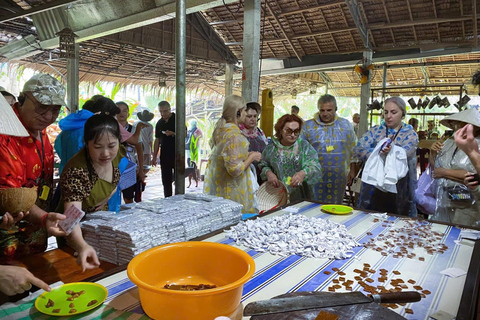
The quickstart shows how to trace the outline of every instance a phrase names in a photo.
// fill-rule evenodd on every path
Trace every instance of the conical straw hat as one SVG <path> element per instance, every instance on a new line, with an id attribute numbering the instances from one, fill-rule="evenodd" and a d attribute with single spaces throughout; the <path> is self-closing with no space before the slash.
<path id="1" fill-rule="evenodd" d="M 18 118 L 13 109 L 8 103 L 4 97 L 0 93 L 0 114 L 2 114 L 2 117 L 0 121 L 0 134 L 15 136 L 29 136 L 29 134 L 23 125 Z"/>
<path id="2" fill-rule="evenodd" d="M 469 108 L 469 109 L 453 114 L 441 120 L 440 123 L 441 124 L 452 129 L 456 130 L 462 127 L 466 124 L 471 124 L 479 128 L 480 128 L 480 111 L 475 108 Z"/>

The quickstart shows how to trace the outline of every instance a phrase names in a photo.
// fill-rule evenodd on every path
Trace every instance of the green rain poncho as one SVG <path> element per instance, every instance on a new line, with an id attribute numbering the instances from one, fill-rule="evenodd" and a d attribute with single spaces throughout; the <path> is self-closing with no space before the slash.
<path id="1" fill-rule="evenodd" d="M 306 140 L 298 139 L 292 146 L 284 146 L 274 137 L 271 143 L 265 148 L 262 154 L 262 159 L 259 164 L 261 171 L 261 176 L 263 180 L 267 180 L 266 173 L 270 170 L 277 176 L 278 180 L 283 182 L 287 187 L 290 194 L 290 202 L 302 199 L 308 199 L 313 200 L 313 185 L 321 179 L 322 175 L 322 169 L 318 160 L 318 154 Z M 289 180 L 293 175 L 303 169 L 306 174 L 304 182 L 301 186 L 294 188 L 290 187 Z"/>

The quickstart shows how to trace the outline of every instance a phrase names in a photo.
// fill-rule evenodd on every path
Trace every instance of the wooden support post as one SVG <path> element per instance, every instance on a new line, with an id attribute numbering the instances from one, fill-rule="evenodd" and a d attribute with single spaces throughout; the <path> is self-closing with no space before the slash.
<path id="1" fill-rule="evenodd" d="M 225 75 L 225 96 L 228 96 L 232 94 L 233 92 L 233 73 L 234 65 L 232 64 L 228 64 L 227 62 L 226 66 Z"/>
<path id="2" fill-rule="evenodd" d="M 371 75 L 370 73 L 367 83 L 362 84 L 361 87 L 360 113 L 360 119 L 358 136 L 362 136 L 367 130 L 367 120 L 368 114 L 367 107 L 370 97 L 370 85 Z M 372 61 L 373 52 L 370 50 L 366 50 L 363 54 L 363 66 L 366 67 L 370 65 Z"/>
<path id="3" fill-rule="evenodd" d="M 68 106 L 70 109 L 70 113 L 74 113 L 78 110 L 79 106 L 79 49 L 79 45 L 77 42 L 75 45 L 75 57 L 67 59 L 67 100 Z"/>

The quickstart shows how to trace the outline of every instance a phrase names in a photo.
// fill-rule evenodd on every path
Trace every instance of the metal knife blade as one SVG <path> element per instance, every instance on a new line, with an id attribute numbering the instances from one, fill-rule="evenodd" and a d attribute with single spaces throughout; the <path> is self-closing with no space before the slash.
<path id="1" fill-rule="evenodd" d="M 302 310 L 314 309 L 326 307 L 330 307 L 377 302 L 391 303 L 414 302 L 418 301 L 422 298 L 418 292 L 408 292 L 403 292 L 385 293 L 374 295 L 374 299 L 366 296 L 360 292 L 337 293 L 325 292 L 315 292 L 305 293 L 305 295 L 282 298 L 277 298 L 249 303 L 244 310 L 244 316 L 262 315 Z"/>
<path id="2" fill-rule="evenodd" d="M 371 303 L 372 299 L 367 297 L 360 292 L 342 293 L 313 292 L 312 295 L 283 298 L 279 298 L 253 302 L 247 305 L 244 310 L 244 316 L 263 315 L 268 314 L 311 309 L 326 307 L 366 303 Z"/>

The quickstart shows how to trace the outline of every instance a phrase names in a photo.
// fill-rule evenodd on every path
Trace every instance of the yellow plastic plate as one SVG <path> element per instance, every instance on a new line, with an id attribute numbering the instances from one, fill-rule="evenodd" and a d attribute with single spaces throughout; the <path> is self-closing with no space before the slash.
<path id="1" fill-rule="evenodd" d="M 321 208 L 322 211 L 333 214 L 341 215 L 348 214 L 353 212 L 353 208 L 348 206 L 342 205 L 322 205 Z"/>
<path id="2" fill-rule="evenodd" d="M 56 288 L 52 288 L 51 292 L 45 292 L 36 299 L 35 306 L 39 311 L 45 314 L 53 316 L 70 316 L 89 311 L 103 304 L 108 294 L 108 290 L 103 286 L 97 283 L 81 282 L 77 282 L 75 283 L 69 283 Z M 69 289 L 75 292 L 85 291 L 85 293 L 76 298 L 72 301 L 67 301 L 67 298 L 72 296 L 66 293 Z M 54 306 L 47 308 L 46 306 L 49 300 L 50 299 L 54 302 Z M 88 305 L 92 300 L 96 300 L 97 302 L 89 307 Z M 56 313 L 52 311 L 60 308 L 60 312 Z M 77 312 L 70 313 L 70 309 L 75 309 Z M 73 308 L 69 307 L 70 303 L 74 304 Z"/>

